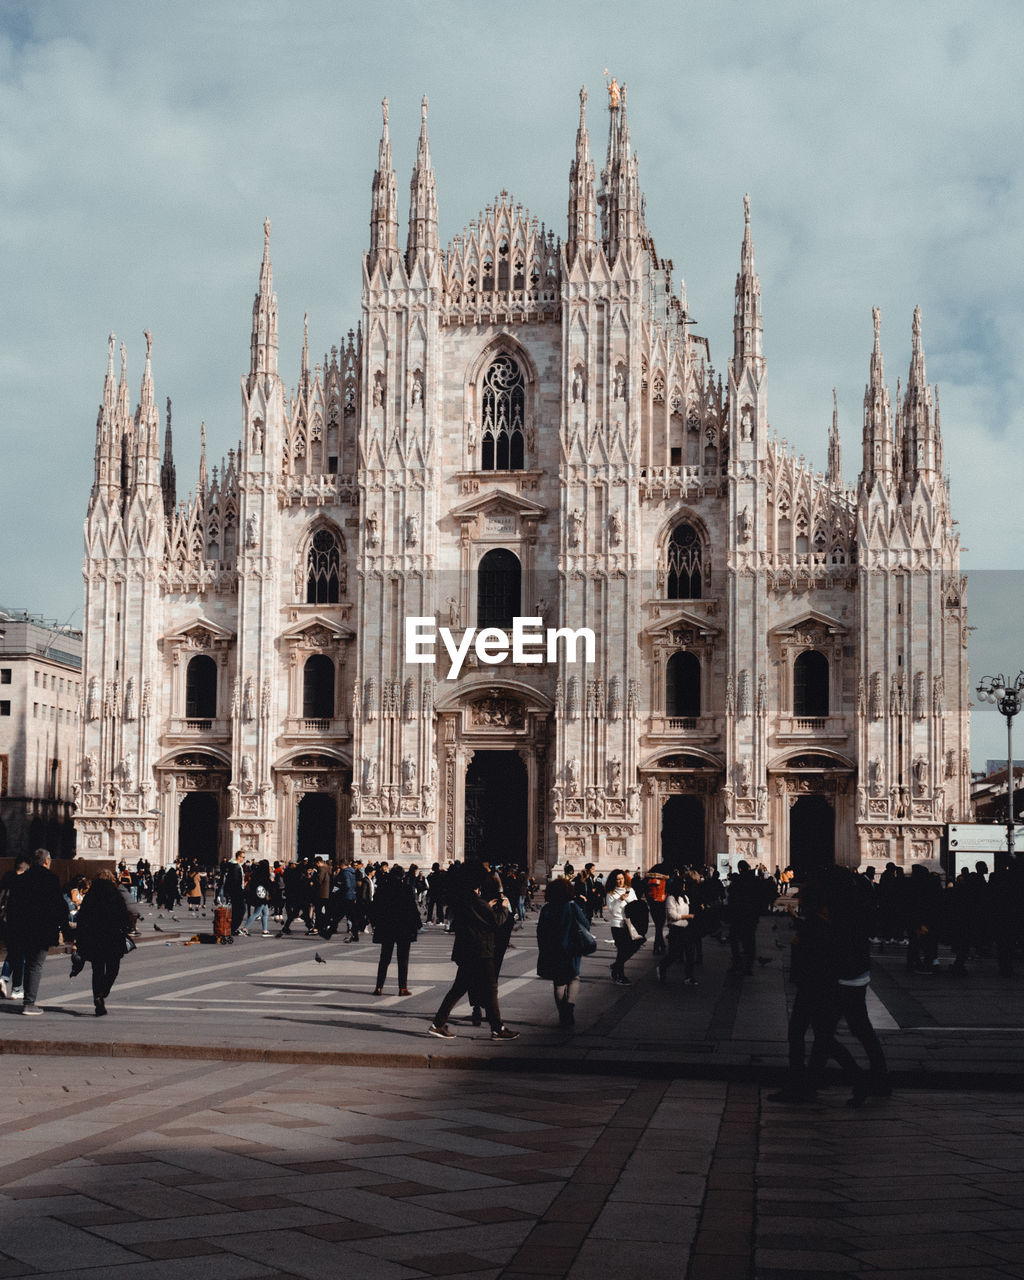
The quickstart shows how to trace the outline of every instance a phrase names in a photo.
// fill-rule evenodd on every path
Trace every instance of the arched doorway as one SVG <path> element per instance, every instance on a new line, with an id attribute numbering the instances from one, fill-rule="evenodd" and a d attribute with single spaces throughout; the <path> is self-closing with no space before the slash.
<path id="1" fill-rule="evenodd" d="M 789 862 L 798 880 L 802 879 L 835 862 L 835 809 L 824 794 L 810 794 L 797 797 L 790 808 L 790 839 Z"/>
<path id="2" fill-rule="evenodd" d="M 527 831 L 527 772 L 525 764 L 516 750 L 476 750 L 467 770 L 465 786 L 465 860 L 485 860 L 490 864 L 513 863 L 528 868 Z"/>
<path id="3" fill-rule="evenodd" d="M 336 855 L 337 823 L 337 802 L 333 795 L 323 792 L 310 792 L 302 796 L 297 807 L 296 846 L 296 858 L 323 856 L 333 861 Z"/>
<path id="4" fill-rule="evenodd" d="M 699 795 L 683 793 L 669 796 L 662 805 L 661 820 L 661 860 L 665 865 L 675 867 L 703 867 L 705 863 L 705 812 L 703 799 Z"/>
<path id="5" fill-rule="evenodd" d="M 213 792 L 193 791 L 184 796 L 179 807 L 178 828 L 178 858 L 209 867 L 215 867 L 219 861 L 219 808 L 217 796 Z"/>

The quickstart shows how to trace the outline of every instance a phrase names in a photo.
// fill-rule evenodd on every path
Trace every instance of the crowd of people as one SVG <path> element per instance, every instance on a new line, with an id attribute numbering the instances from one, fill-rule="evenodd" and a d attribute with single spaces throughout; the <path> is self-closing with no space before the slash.
<path id="1" fill-rule="evenodd" d="M 855 872 L 832 865 L 800 878 L 794 894 L 791 868 L 770 873 L 741 860 L 723 879 L 716 869 L 659 865 L 646 872 L 566 866 L 546 884 L 537 923 L 538 975 L 551 981 L 559 1026 L 573 1028 L 584 957 L 596 951 L 596 922 L 607 925 L 615 951 L 608 976 L 615 985 L 630 985 L 626 967 L 649 941 L 659 983 L 678 966 L 683 986 L 697 986 L 706 938 L 729 944 L 732 974 L 743 978 L 771 960 L 757 955 L 757 928 L 765 912 L 784 910 L 793 920 L 791 976 L 796 988 L 790 1026 L 790 1081 L 777 1098 L 796 1102 L 812 1096 L 825 1061 L 832 1056 L 852 1080 L 855 1101 L 887 1090 L 884 1059 L 865 1012 L 871 948 L 905 947 L 907 969 L 928 975 L 939 971 L 939 945 L 948 944 L 954 957 L 946 972 L 962 976 L 971 957 L 995 955 L 1001 975 L 1012 976 L 1024 942 L 1024 867 L 1019 862 L 991 873 L 983 862 L 946 881 L 924 864 Z M 216 868 L 185 862 L 154 870 L 144 860 L 61 886 L 45 849 L 30 857 L 19 858 L 0 884 L 0 904 L 6 953 L 0 984 L 3 997 L 22 1000 L 22 1013 L 34 1015 L 46 952 L 61 939 L 73 945 L 72 976 L 90 965 L 96 1015 L 102 1017 L 123 956 L 133 948 L 138 918 L 131 908 L 143 902 L 198 923 L 213 910 L 228 937 L 290 937 L 296 924 L 305 935 L 356 943 L 367 930 L 381 950 L 373 995 L 381 996 L 394 961 L 398 996 L 408 996 L 411 947 L 426 928 L 452 933 L 455 978 L 427 1031 L 436 1038 L 453 1038 L 447 1019 L 464 997 L 478 1026 L 486 1016 L 494 1040 L 516 1039 L 499 1012 L 498 978 L 514 929 L 524 924 L 540 892 L 538 882 L 519 867 L 472 862 L 423 868 L 354 861 L 336 868 L 325 856 L 286 863 L 247 859 L 241 852 Z M 861 1072 L 834 1033 L 843 1018 L 868 1055 L 868 1072 Z M 804 1061 L 807 1030 L 815 1033 L 810 1058 Z"/>

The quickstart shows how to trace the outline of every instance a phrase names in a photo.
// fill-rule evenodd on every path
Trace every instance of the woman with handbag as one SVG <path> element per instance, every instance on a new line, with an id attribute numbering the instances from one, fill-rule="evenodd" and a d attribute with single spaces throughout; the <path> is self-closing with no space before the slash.
<path id="1" fill-rule="evenodd" d="M 130 938 L 135 922 L 113 872 L 105 869 L 97 873 L 84 896 L 76 917 L 75 936 L 77 955 L 92 965 L 92 987 L 96 1017 L 107 1014 L 105 1002 L 117 978 L 122 956 L 135 947 Z"/>
<path id="2" fill-rule="evenodd" d="M 665 901 L 666 917 L 668 925 L 668 950 L 660 959 L 658 966 L 658 978 L 661 983 L 666 983 L 668 966 L 679 960 L 683 961 L 685 973 L 685 985 L 695 986 L 694 970 L 697 958 L 698 932 L 694 924 L 696 913 L 692 908 L 687 891 L 686 880 L 680 870 L 675 870 L 668 882 Z"/>
<path id="3" fill-rule="evenodd" d="M 627 914 L 627 906 L 638 901 L 630 885 L 629 878 L 623 870 L 615 870 L 607 877 L 605 906 L 613 941 L 616 947 L 616 958 L 611 967 L 611 978 L 616 985 L 629 985 L 629 979 L 625 976 L 624 965 L 643 944 L 644 938 L 631 923 Z"/>
<path id="4" fill-rule="evenodd" d="M 551 979 L 560 1026 L 566 1028 L 574 1027 L 574 1010 L 579 988 L 581 959 L 584 954 L 591 954 L 596 948 L 596 943 L 589 931 L 586 915 L 575 899 L 572 885 L 566 878 L 548 881 L 545 891 L 545 904 L 540 913 L 537 926 L 538 953 L 537 976 Z"/>

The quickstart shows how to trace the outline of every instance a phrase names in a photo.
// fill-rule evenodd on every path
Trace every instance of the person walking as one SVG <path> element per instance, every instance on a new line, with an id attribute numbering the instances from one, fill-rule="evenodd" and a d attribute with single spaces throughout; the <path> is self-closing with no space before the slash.
<path id="1" fill-rule="evenodd" d="M 686 881 L 677 869 L 668 880 L 663 907 L 668 928 L 668 946 L 658 965 L 659 982 L 666 983 L 668 968 L 677 961 L 682 960 L 684 967 L 684 983 L 691 986 L 697 985 L 694 973 L 697 958 L 698 934 L 694 923 L 696 912 L 692 907 L 686 891 Z"/>
<path id="2" fill-rule="evenodd" d="M 24 873 L 32 863 L 27 855 L 22 854 L 17 856 L 11 869 L 6 872 L 0 881 L 0 925 L 6 949 L 6 953 L 0 976 L 0 994 L 5 998 L 23 999 L 24 959 L 17 962 L 17 968 L 12 962 L 11 950 L 7 922 L 9 892 L 16 878 Z"/>
<path id="3" fill-rule="evenodd" d="M 35 851 L 31 866 L 11 884 L 8 895 L 7 926 L 8 954 L 15 972 L 19 963 L 24 966 L 24 990 L 22 1014 L 37 1015 L 42 1012 L 36 1005 L 43 967 L 49 948 L 59 942 L 62 933 L 70 933 L 68 905 L 57 876 L 50 870 L 51 854 L 41 847 Z"/>
<path id="4" fill-rule="evenodd" d="M 246 936 L 258 921 L 261 925 L 261 936 L 269 937 L 270 896 L 272 888 L 271 871 L 269 861 L 265 859 L 259 862 L 253 871 L 245 891 L 246 904 L 249 908 L 249 914 L 239 931 Z"/>
<path id="5" fill-rule="evenodd" d="M 625 976 L 624 965 L 643 944 L 643 937 L 637 936 L 635 927 L 631 930 L 627 914 L 628 907 L 639 900 L 630 885 L 628 875 L 622 870 L 615 870 L 607 877 L 605 907 L 613 941 L 616 947 L 616 957 L 611 967 L 611 978 L 616 985 L 629 985 L 629 979 Z"/>
<path id="6" fill-rule="evenodd" d="M 239 936 L 244 918 L 246 905 L 244 875 L 245 854 L 240 850 L 225 867 L 221 885 L 221 898 L 231 907 L 231 936 Z"/>
<path id="7" fill-rule="evenodd" d="M 459 1000 L 471 991 L 481 995 L 491 1029 L 491 1040 L 508 1041 L 518 1038 L 518 1033 L 505 1026 L 500 1012 L 494 966 L 495 941 L 509 917 L 510 906 L 504 895 L 485 901 L 480 892 L 489 875 L 480 863 L 470 863 L 461 868 L 447 895 L 452 930 L 455 936 L 451 958 L 457 965 L 456 977 L 428 1029 L 428 1034 L 441 1038 L 455 1038 L 447 1024 L 447 1018 Z"/>
<path id="8" fill-rule="evenodd" d="M 542 908 L 537 923 L 538 960 L 537 965 L 538 976 L 551 980 L 560 1026 L 567 1029 L 575 1025 L 574 1013 L 579 989 L 582 954 L 573 943 L 580 929 L 589 931 L 589 920 L 574 896 L 573 886 L 562 877 L 548 882 L 545 891 L 545 904 Z"/>
<path id="9" fill-rule="evenodd" d="M 411 994 L 408 984 L 408 972 L 410 949 L 417 937 L 422 923 L 416 902 L 414 889 L 401 866 L 396 864 L 388 873 L 382 873 L 370 907 L 373 942 L 381 948 L 374 993 L 377 997 L 383 994 L 384 985 L 393 955 L 397 954 L 398 982 L 398 994 L 405 997 Z"/>
<path id="10" fill-rule="evenodd" d="M 105 1002 L 118 976 L 121 960 L 129 945 L 127 941 L 134 928 L 135 920 L 112 872 L 104 869 L 97 873 L 84 896 L 76 917 L 75 942 L 77 956 L 92 966 L 92 989 L 96 1016 L 105 1016 L 107 1011 Z"/>
<path id="11" fill-rule="evenodd" d="M 729 973 L 752 975 L 756 951 L 756 932 L 765 896 L 758 878 L 745 860 L 737 862 L 737 870 L 730 880 L 728 891 L 727 906 L 732 963 Z"/>

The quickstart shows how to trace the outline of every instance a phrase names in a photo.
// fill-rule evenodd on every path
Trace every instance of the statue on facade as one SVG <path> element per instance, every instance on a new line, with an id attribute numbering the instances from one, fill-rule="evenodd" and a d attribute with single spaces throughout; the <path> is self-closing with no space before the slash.
<path id="1" fill-rule="evenodd" d="M 571 513 L 569 519 L 569 545 L 573 547 L 578 547 L 581 541 L 583 529 L 584 519 L 583 513 L 577 506 Z"/>
<path id="2" fill-rule="evenodd" d="M 406 522 L 406 545 L 409 547 L 415 547 L 418 543 L 419 519 L 418 515 L 414 513 L 407 517 Z"/>
<path id="3" fill-rule="evenodd" d="M 623 521 L 621 508 L 615 508 L 611 513 L 609 517 L 609 530 L 611 545 L 616 546 L 621 544 L 623 537 Z"/>
<path id="4" fill-rule="evenodd" d="M 413 794 L 415 787 L 416 766 L 414 761 L 411 756 L 406 756 L 403 760 L 401 765 L 402 783 L 402 789 L 404 794 L 409 795 Z"/>
<path id="5" fill-rule="evenodd" d="M 136 788 L 136 771 L 135 758 L 133 752 L 128 752 L 120 762 L 119 770 L 122 788 L 127 792 L 134 792 Z"/>
<path id="6" fill-rule="evenodd" d="M 378 522 L 379 518 L 376 512 L 371 512 L 366 516 L 365 523 L 367 544 L 372 547 L 377 546 L 380 541 Z"/>
<path id="7" fill-rule="evenodd" d="M 569 758 L 566 765 L 566 780 L 570 794 L 575 795 L 579 793 L 580 772 L 579 759 L 574 756 Z"/>

